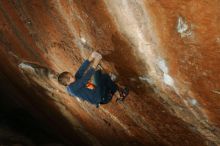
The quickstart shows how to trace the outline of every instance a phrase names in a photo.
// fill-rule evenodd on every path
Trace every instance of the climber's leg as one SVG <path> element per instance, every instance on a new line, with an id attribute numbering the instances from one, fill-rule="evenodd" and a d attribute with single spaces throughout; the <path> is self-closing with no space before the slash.
<path id="1" fill-rule="evenodd" d="M 94 75 L 94 83 L 96 87 L 96 91 L 98 94 L 98 96 L 101 96 L 101 100 L 104 101 L 105 100 L 104 97 L 106 97 L 107 92 L 106 94 L 107 89 L 106 91 L 105 81 L 103 79 L 102 75 L 103 75 L 101 71 L 102 70 L 97 70 Z"/>
<path id="2" fill-rule="evenodd" d="M 109 75 L 108 74 L 104 74 L 100 71 L 102 70 L 98 70 L 95 75 L 94 77 L 96 86 L 97 86 L 97 92 L 100 92 L 101 98 L 101 104 L 105 104 L 109 102 L 110 100 L 111 102 L 112 97 L 117 90 L 117 85 L 111 80 Z"/>

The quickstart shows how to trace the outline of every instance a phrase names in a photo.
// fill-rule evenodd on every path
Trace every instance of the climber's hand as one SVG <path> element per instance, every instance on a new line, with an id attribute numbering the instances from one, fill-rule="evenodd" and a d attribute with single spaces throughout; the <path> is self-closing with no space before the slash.
<path id="1" fill-rule="evenodd" d="M 94 59 L 98 58 L 99 54 L 99 53 L 95 51 L 94 50 L 90 56 L 89 57 L 88 59 L 91 63 Z"/>
<path id="2" fill-rule="evenodd" d="M 95 51 L 91 54 L 92 58 L 99 60 L 101 60 L 102 59 L 102 55 L 99 53 Z"/>
<path id="3" fill-rule="evenodd" d="M 102 59 L 102 55 L 100 54 L 96 56 L 97 61 L 98 60 L 101 60 Z"/>

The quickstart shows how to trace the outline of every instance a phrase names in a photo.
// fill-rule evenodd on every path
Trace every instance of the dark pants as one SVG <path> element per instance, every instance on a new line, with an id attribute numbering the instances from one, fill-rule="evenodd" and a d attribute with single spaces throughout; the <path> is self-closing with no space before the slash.
<path id="1" fill-rule="evenodd" d="M 111 102 L 112 97 L 117 90 L 118 89 L 117 85 L 113 82 L 108 74 L 104 74 L 100 71 L 102 70 L 99 70 L 95 72 L 94 79 L 96 87 L 98 91 L 101 96 L 101 103 L 99 104 L 105 104 L 109 102 L 110 100 Z"/>

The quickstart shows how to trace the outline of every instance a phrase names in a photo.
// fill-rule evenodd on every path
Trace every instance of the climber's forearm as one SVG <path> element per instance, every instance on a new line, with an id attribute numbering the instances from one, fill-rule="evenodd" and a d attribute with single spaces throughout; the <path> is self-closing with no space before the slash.
<path id="1" fill-rule="evenodd" d="M 92 55 L 90 55 L 88 59 L 89 62 L 92 62 L 94 59 Z"/>
<path id="2" fill-rule="evenodd" d="M 95 60 L 92 65 L 93 68 L 96 69 L 101 60 L 102 59 L 97 58 L 99 59 L 95 58 Z"/>
<path id="3" fill-rule="evenodd" d="M 95 51 L 89 56 L 88 61 L 93 63 L 91 65 L 95 70 L 96 68 L 100 62 L 102 58 L 102 55 Z"/>

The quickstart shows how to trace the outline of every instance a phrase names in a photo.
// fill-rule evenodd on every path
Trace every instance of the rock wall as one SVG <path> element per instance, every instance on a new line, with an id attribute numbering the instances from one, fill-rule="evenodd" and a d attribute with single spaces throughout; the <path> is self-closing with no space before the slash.
<path id="1" fill-rule="evenodd" d="M 219 56 L 220 30 L 218 26 L 220 22 L 220 2 L 216 0 L 209 1 L 189 0 L 180 1 L 172 0 L 167 1 L 161 0 L 141 0 L 137 1 L 131 0 L 63 0 L 13 1 L 1 0 L 0 5 L 0 51 L 1 83 L 2 99 L 5 103 L 12 102 L 19 107 L 29 111 L 37 119 L 45 124 L 47 128 L 69 145 L 158 145 L 196 145 L 200 146 L 205 145 L 220 145 L 220 118 L 219 113 L 220 103 L 219 99 L 220 93 L 220 73 Z M 131 92 L 126 101 L 120 104 L 115 102 L 115 98 L 108 104 L 97 108 L 74 97 L 70 97 L 62 86 L 58 85 L 55 75 L 65 70 L 74 73 L 83 61 L 93 49 L 103 54 L 102 66 L 108 71 L 118 75 L 119 83 L 129 86 Z"/>

